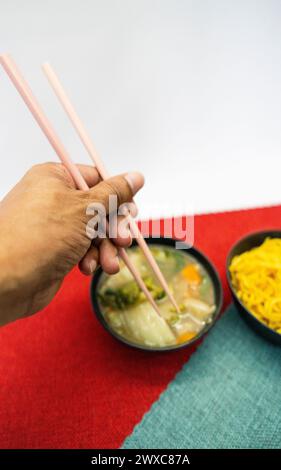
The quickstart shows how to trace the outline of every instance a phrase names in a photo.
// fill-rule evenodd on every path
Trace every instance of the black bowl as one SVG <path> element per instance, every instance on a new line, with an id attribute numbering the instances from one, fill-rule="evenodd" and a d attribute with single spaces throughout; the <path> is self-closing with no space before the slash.
<path id="1" fill-rule="evenodd" d="M 249 234 L 238 241 L 231 249 L 228 255 L 226 264 L 227 278 L 228 282 L 234 301 L 239 313 L 249 326 L 250 326 L 258 333 L 268 340 L 275 344 L 281 345 L 281 335 L 270 328 L 255 317 L 244 305 L 237 296 L 234 288 L 232 284 L 229 267 L 234 256 L 242 254 L 244 252 L 261 245 L 267 237 L 274 238 L 281 238 L 281 230 L 268 230 Z"/>
<path id="2" fill-rule="evenodd" d="M 203 328 L 198 335 L 191 340 L 183 344 L 163 347 L 151 347 L 131 342 L 116 333 L 107 323 L 102 313 L 97 297 L 96 293 L 99 283 L 99 281 L 103 271 L 100 267 L 92 278 L 90 293 L 92 304 L 96 316 L 105 329 L 115 338 L 127 345 L 142 350 L 155 352 L 162 351 L 170 351 L 180 349 L 191 345 L 196 342 L 206 334 L 215 323 L 219 315 L 222 305 L 223 299 L 223 295 L 221 281 L 215 268 L 205 255 L 203 255 L 198 249 L 185 247 L 182 243 L 181 250 L 185 251 L 196 259 L 207 271 L 213 283 L 215 294 L 216 309 L 213 315 L 212 321 Z M 156 244 L 168 246 L 175 248 L 176 241 L 172 239 L 159 237 L 160 238 L 147 238 L 146 242 L 151 245 Z M 135 241 L 132 246 L 136 245 Z"/>

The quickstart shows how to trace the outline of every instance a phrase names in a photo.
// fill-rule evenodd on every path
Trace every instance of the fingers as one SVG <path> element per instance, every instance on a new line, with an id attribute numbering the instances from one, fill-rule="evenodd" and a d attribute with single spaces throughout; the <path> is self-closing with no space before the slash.
<path id="1" fill-rule="evenodd" d="M 99 183 L 95 184 L 98 180 L 98 174 L 94 175 L 92 167 L 79 168 L 83 175 L 89 185 L 95 185 L 88 192 L 81 192 L 82 197 L 87 196 L 88 208 L 94 204 L 94 215 L 96 210 L 95 205 L 97 203 L 103 206 L 103 211 L 107 214 L 113 210 L 116 209 L 116 203 L 118 207 L 122 204 L 130 202 L 132 198 L 144 184 L 144 177 L 139 173 L 130 173 L 113 177 Z M 94 243 L 97 246 L 92 246 L 79 265 L 82 272 L 86 274 L 92 274 L 99 262 L 103 270 L 109 274 L 114 274 L 118 272 L 120 268 L 116 244 L 120 247 L 125 247 L 130 246 L 132 239 L 128 225 L 124 216 L 117 216 L 117 232 L 112 237 L 109 233 L 109 238 L 105 238 L 100 241 L 96 239 Z M 110 206 L 110 196 L 116 196 L 115 206 L 112 210 Z M 91 219 L 95 225 L 96 223 L 95 217 Z M 93 215 L 91 214 L 87 211 L 87 215 Z"/>
<path id="2" fill-rule="evenodd" d="M 82 273 L 86 275 L 90 275 L 94 273 L 99 263 L 99 251 L 97 247 L 92 245 L 91 246 L 86 254 L 81 260 L 79 264 L 79 268 Z"/>
<path id="3" fill-rule="evenodd" d="M 107 239 L 100 239 L 95 242 L 99 246 L 92 245 L 86 254 L 82 259 L 79 264 L 79 268 L 82 273 L 86 275 L 93 275 L 99 264 L 100 264 L 103 270 L 108 274 L 116 274 L 120 268 L 117 247 L 113 244 L 111 240 Z"/>
<path id="4" fill-rule="evenodd" d="M 142 187 L 144 183 L 144 178 L 140 173 L 135 172 L 124 175 L 121 175 L 113 177 L 99 183 L 93 188 L 89 191 L 88 195 L 90 202 L 96 203 L 97 202 L 103 205 L 105 209 L 107 214 L 109 210 L 109 197 L 115 195 L 117 198 L 117 203 L 118 207 L 125 202 L 129 202 L 132 198 Z"/>
<path id="5" fill-rule="evenodd" d="M 86 182 L 89 187 L 90 188 L 91 188 L 100 182 L 101 180 L 100 176 L 96 168 L 97 167 L 87 165 L 79 164 L 77 166 L 79 170 Z"/>
<path id="6" fill-rule="evenodd" d="M 100 252 L 100 263 L 103 270 L 108 274 L 116 274 L 119 270 L 120 269 L 118 256 L 117 255 L 117 249 L 115 245 L 108 239 L 103 239 L 101 243 L 99 248 Z"/>
<path id="7" fill-rule="evenodd" d="M 132 237 L 129 226 L 127 220 L 124 216 L 115 216 L 114 218 L 112 217 L 111 223 L 109 226 L 109 236 L 113 243 L 119 247 L 125 247 L 123 248 L 129 247 L 132 243 Z M 114 229 L 114 233 L 111 233 L 111 229 L 113 231 Z"/>
<path id="8" fill-rule="evenodd" d="M 67 168 L 61 163 L 49 162 L 35 165 L 27 172 L 27 176 L 40 175 L 45 176 L 54 176 L 65 182 L 73 188 L 76 188 L 75 182 L 72 176 Z M 76 165 L 90 189 L 102 180 L 101 179 L 97 170 L 94 166 L 79 164 Z"/>
<path id="9" fill-rule="evenodd" d="M 117 225 L 117 234 L 116 238 L 108 239 L 97 238 L 93 243 L 86 254 L 81 260 L 79 264 L 79 268 L 82 273 L 86 275 L 93 275 L 99 265 L 100 264 L 103 270 L 109 274 L 113 274 L 119 272 L 119 260 L 116 259 L 117 253 L 117 247 L 128 248 L 132 243 L 132 238 L 131 234 L 123 216 L 118 216 Z"/>

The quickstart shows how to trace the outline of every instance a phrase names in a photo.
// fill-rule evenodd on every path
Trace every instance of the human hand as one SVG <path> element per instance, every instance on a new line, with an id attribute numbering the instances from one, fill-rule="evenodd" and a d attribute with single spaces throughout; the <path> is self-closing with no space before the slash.
<path id="1" fill-rule="evenodd" d="M 114 241 L 107 238 L 91 241 L 86 232 L 87 225 L 92 216 L 86 214 L 87 207 L 93 203 L 102 203 L 108 212 L 108 200 L 110 195 L 117 195 L 119 205 L 130 201 L 135 193 L 144 185 L 143 177 L 138 173 L 130 173 L 124 176 L 117 176 L 101 182 L 95 168 L 82 165 L 78 166 L 90 189 L 86 191 L 77 190 L 71 176 L 63 165 L 52 163 L 33 166 L 0 204 L 0 259 L 1 263 L 0 284 L 0 324 L 4 324 L 15 319 L 32 314 L 40 310 L 50 302 L 58 290 L 66 274 L 78 263 L 82 273 L 91 274 L 99 263 L 107 273 L 113 274 L 119 270 L 117 246 L 127 247 L 131 242 L 130 232 L 120 234 L 119 231 Z"/>

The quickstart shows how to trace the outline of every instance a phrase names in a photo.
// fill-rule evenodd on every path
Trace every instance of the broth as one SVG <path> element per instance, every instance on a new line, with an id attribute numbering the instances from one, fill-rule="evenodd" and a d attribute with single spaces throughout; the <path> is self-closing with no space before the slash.
<path id="1" fill-rule="evenodd" d="M 181 250 L 159 245 L 154 245 L 150 248 L 175 298 L 180 309 L 180 314 L 178 314 L 155 277 L 143 254 L 138 247 L 133 247 L 128 250 L 128 254 L 140 273 L 147 287 L 157 304 L 161 313 L 161 317 L 157 314 L 137 285 L 127 267 L 121 261 L 119 274 L 110 276 L 103 273 L 98 286 L 98 299 L 102 313 L 107 323 L 116 333 L 130 342 L 151 347 L 162 347 L 185 343 L 196 337 L 207 323 L 211 322 L 215 311 L 215 297 L 213 284 L 209 275 L 202 265 L 193 257 Z"/>

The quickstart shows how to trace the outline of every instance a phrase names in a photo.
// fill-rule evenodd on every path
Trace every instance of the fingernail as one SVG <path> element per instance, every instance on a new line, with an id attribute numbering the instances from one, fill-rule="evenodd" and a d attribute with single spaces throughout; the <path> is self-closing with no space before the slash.
<path id="1" fill-rule="evenodd" d="M 141 189 L 144 184 L 144 178 L 142 174 L 137 172 L 131 172 L 125 175 L 125 178 L 129 184 L 132 190 L 133 194 L 135 194 Z"/>
<path id="2" fill-rule="evenodd" d="M 133 203 L 135 202 L 131 203 L 131 216 L 135 218 L 136 216 L 137 218 L 138 213 L 138 209 L 135 203 Z"/>
<path id="3" fill-rule="evenodd" d="M 93 272 L 96 270 L 97 266 L 97 262 L 95 260 L 91 260 L 89 263 L 90 271 L 91 273 L 95 273 Z"/>
<path id="4" fill-rule="evenodd" d="M 120 215 L 125 215 L 130 214 L 134 219 L 138 214 L 138 209 L 135 203 L 133 202 L 127 202 L 129 203 L 124 203 L 122 206 L 122 211 Z"/>
<path id="5" fill-rule="evenodd" d="M 128 239 L 128 246 L 131 246 L 132 242 L 132 236 L 130 231 L 128 229 L 124 234 L 124 238 Z"/>

